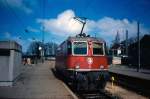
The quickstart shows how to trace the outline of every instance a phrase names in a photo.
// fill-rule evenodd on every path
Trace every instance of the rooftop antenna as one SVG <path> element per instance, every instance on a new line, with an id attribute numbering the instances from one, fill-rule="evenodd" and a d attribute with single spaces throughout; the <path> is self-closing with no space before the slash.
<path id="1" fill-rule="evenodd" d="M 87 18 L 83 17 L 73 17 L 73 18 L 83 24 L 82 27 L 81 31 L 79 35 L 81 36 L 85 36 L 83 32 L 84 27 L 86 23 Z"/>

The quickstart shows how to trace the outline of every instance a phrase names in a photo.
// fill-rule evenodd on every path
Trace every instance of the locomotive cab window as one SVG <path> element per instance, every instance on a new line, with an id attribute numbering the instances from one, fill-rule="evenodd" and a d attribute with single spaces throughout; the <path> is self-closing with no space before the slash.
<path id="1" fill-rule="evenodd" d="M 73 43 L 74 45 L 73 51 L 75 55 L 86 55 L 87 53 L 87 42 L 75 42 Z"/>
<path id="2" fill-rule="evenodd" d="M 101 43 L 93 42 L 93 55 L 103 55 L 104 53 L 103 47 L 103 43 Z"/>
<path id="3" fill-rule="evenodd" d="M 72 45 L 70 41 L 68 41 L 67 44 L 68 55 L 72 54 Z"/>

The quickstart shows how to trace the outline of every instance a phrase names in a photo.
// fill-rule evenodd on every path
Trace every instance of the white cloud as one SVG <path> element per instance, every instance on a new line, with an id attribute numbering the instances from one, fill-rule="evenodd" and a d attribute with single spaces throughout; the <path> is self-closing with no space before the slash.
<path id="1" fill-rule="evenodd" d="M 24 0 L 6 0 L 7 3 L 9 3 L 7 4 L 11 6 L 22 10 L 29 14 L 32 13 L 32 9 L 30 8 L 26 5 Z"/>
<path id="2" fill-rule="evenodd" d="M 95 22 L 94 26 L 95 24 L 95 28 L 97 28 L 98 32 L 101 36 L 108 37 L 112 39 L 114 39 L 117 33 L 117 31 L 118 31 L 120 35 L 120 39 L 122 40 L 125 39 L 125 31 L 128 30 L 129 37 L 131 37 L 136 36 L 137 30 L 137 22 L 135 21 L 130 22 L 129 20 L 125 18 L 126 19 L 119 20 L 121 19 L 116 19 L 108 17 L 103 17 L 105 18 L 100 19 L 96 22 Z M 148 33 L 149 30 L 147 29 L 142 25 L 140 25 L 140 31 L 143 35 L 144 34 Z"/>
<path id="3" fill-rule="evenodd" d="M 96 21 L 92 20 L 88 20 L 86 26 L 84 30 L 85 33 L 95 34 L 95 33 L 99 36 L 100 36 L 105 39 L 109 41 L 108 42 L 112 41 L 114 39 L 117 32 L 118 31 L 119 31 L 121 40 L 125 39 L 125 30 L 128 30 L 129 32 L 129 37 L 134 36 L 136 36 L 137 30 L 137 26 L 136 21 L 129 21 L 129 20 L 125 18 L 121 20 L 122 19 L 116 19 L 109 17 L 105 17 Z M 77 21 L 72 18 L 75 17 L 75 14 L 73 10 L 66 10 L 58 15 L 56 19 L 37 19 L 37 22 L 40 23 L 45 27 L 45 31 L 59 36 L 65 36 L 65 37 L 70 35 L 74 35 L 80 33 L 81 27 L 82 25 Z M 144 27 L 144 25 L 141 25 L 140 28 L 141 33 L 148 33 L 149 30 Z"/>
<path id="4" fill-rule="evenodd" d="M 39 32 L 41 31 L 37 29 L 30 26 L 28 26 L 27 29 L 27 31 L 35 33 Z"/>
<path id="5" fill-rule="evenodd" d="M 73 11 L 71 10 L 67 10 L 62 13 L 58 15 L 56 19 L 38 19 L 37 22 L 42 24 L 43 26 L 44 24 L 45 30 L 46 31 L 57 35 L 64 36 L 74 35 L 79 33 L 81 29 L 81 24 L 77 21 L 72 18 L 76 16 L 75 15 Z"/>

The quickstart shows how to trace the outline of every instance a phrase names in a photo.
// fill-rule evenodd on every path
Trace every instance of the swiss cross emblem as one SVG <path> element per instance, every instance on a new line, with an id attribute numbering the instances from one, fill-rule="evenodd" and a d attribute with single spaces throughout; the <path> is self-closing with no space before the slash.
<path id="1" fill-rule="evenodd" d="M 92 64 L 93 63 L 93 59 L 91 57 L 87 58 L 87 60 L 88 64 Z"/>

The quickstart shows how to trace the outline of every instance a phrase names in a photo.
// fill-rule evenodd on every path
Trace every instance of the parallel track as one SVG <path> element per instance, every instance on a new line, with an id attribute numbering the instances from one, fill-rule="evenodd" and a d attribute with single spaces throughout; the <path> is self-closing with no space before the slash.
<path id="1" fill-rule="evenodd" d="M 129 89 L 141 94 L 142 95 L 144 95 L 150 97 L 150 93 L 149 88 L 150 90 L 150 86 L 149 83 L 150 85 L 150 80 L 142 79 L 136 77 L 126 76 L 128 75 L 119 74 L 111 72 L 110 71 L 110 75 L 115 77 L 114 83 L 117 83 L 115 84 L 120 85 L 127 88 L 128 89 Z"/>

